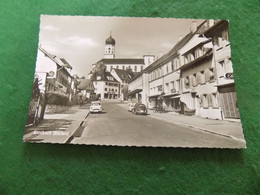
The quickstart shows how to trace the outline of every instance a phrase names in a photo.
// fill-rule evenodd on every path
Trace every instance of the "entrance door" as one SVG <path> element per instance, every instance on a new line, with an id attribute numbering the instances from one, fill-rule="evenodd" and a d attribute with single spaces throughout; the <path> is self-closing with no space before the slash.
<path id="1" fill-rule="evenodd" d="M 237 102 L 236 92 L 226 92 L 224 93 L 220 93 L 220 97 L 221 105 L 225 118 L 240 118 L 240 115 Z"/>

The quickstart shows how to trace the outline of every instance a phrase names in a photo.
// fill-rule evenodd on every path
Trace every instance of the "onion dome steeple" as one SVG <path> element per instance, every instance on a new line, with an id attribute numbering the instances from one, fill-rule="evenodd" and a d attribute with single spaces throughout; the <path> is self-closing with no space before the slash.
<path id="1" fill-rule="evenodd" d="M 115 58 L 115 43 L 116 43 L 114 38 L 112 38 L 111 33 L 110 31 L 110 36 L 106 39 L 105 44 L 105 49 L 104 58 Z"/>
<path id="2" fill-rule="evenodd" d="M 106 39 L 105 44 L 107 45 L 111 44 L 109 45 L 115 45 L 116 41 L 115 43 L 115 39 L 113 39 L 111 35 Z"/>

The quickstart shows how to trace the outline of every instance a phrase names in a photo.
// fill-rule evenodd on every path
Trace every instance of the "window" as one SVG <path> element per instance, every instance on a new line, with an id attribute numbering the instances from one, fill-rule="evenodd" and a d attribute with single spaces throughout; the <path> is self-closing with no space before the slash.
<path id="1" fill-rule="evenodd" d="M 189 78 L 189 82 L 191 86 L 195 86 L 196 84 L 196 80 L 194 75 L 190 75 Z"/>
<path id="2" fill-rule="evenodd" d="M 107 91 L 107 88 L 105 88 L 105 91 Z"/>
<path id="3" fill-rule="evenodd" d="M 165 93 L 169 93 L 169 83 L 166 83 L 165 86 Z"/>
<path id="4" fill-rule="evenodd" d="M 177 91 L 181 90 L 180 89 L 180 80 L 176 80 L 175 83 L 176 92 Z"/>
<path id="5" fill-rule="evenodd" d="M 207 69 L 205 72 L 205 78 L 206 82 L 213 82 L 215 79 L 214 75 L 214 71 L 213 68 L 209 68 L 211 69 Z"/>
<path id="6" fill-rule="evenodd" d="M 205 72 L 203 71 L 200 72 L 201 76 L 201 84 L 205 84 L 206 80 L 205 82 Z"/>
<path id="7" fill-rule="evenodd" d="M 184 80 L 184 84 L 186 88 L 189 88 L 190 84 L 189 81 L 189 77 L 185 77 Z"/>
<path id="8" fill-rule="evenodd" d="M 172 71 L 176 70 L 175 69 L 174 64 L 172 59 L 171 64 Z"/>
<path id="9" fill-rule="evenodd" d="M 115 92 L 117 92 L 117 89 L 115 89 Z"/>
<path id="10" fill-rule="evenodd" d="M 202 98 L 202 107 L 204 108 L 208 108 L 208 103 L 207 94 L 203 94 L 201 100 Z"/>
<path id="11" fill-rule="evenodd" d="M 125 66 L 122 66 L 122 70 L 125 70 Z"/>
<path id="12" fill-rule="evenodd" d="M 158 91 L 162 91 L 162 85 L 161 85 L 159 86 L 158 87 Z"/>
<path id="13" fill-rule="evenodd" d="M 120 67 L 117 65 L 116 68 L 117 69 Z"/>
<path id="14" fill-rule="evenodd" d="M 134 66 L 134 70 L 136 73 L 137 69 L 137 66 Z"/>
<path id="15" fill-rule="evenodd" d="M 214 93 L 210 95 L 212 96 L 211 97 L 212 101 L 211 99 L 212 105 L 213 108 L 218 108 L 219 107 L 218 102 L 217 95 L 218 94 Z"/>

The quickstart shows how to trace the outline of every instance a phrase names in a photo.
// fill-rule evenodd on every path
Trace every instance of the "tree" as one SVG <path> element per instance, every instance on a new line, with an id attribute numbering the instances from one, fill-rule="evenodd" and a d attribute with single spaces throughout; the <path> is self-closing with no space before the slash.
<path id="1" fill-rule="evenodd" d="M 92 71 L 93 75 L 92 73 L 92 80 L 96 79 L 96 76 L 99 76 L 104 77 L 104 72 L 105 74 L 106 67 L 103 62 L 98 62 L 95 66 Z"/>
<path id="2" fill-rule="evenodd" d="M 123 99 L 126 100 L 127 100 L 127 97 L 129 92 L 128 85 L 125 85 L 122 89 Z"/>

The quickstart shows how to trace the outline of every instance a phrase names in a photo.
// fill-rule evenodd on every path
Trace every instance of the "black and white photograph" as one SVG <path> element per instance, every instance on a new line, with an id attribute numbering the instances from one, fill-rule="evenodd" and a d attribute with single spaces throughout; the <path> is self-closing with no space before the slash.
<path id="1" fill-rule="evenodd" d="M 230 148 L 237 149 L 246 148 L 246 142 L 244 138 L 235 86 L 236 75 L 233 74 L 229 25 L 229 20 L 159 18 L 119 17 L 73 16 L 41 15 L 39 31 L 39 39 L 35 72 L 32 87 L 32 92 L 24 134 L 23 141 L 32 143 L 75 144 L 113 146 L 160 147 L 201 148 Z"/>

